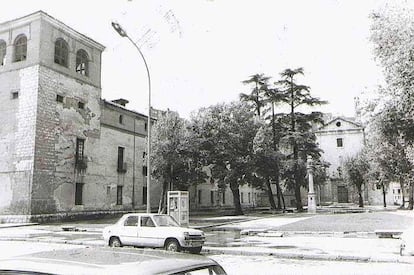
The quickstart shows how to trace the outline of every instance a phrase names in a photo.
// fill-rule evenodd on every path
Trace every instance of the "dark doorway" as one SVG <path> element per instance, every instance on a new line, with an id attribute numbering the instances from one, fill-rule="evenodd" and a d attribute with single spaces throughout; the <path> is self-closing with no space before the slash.
<path id="1" fill-rule="evenodd" d="M 348 203 L 348 191 L 346 187 L 344 186 L 338 186 L 338 203 Z"/>

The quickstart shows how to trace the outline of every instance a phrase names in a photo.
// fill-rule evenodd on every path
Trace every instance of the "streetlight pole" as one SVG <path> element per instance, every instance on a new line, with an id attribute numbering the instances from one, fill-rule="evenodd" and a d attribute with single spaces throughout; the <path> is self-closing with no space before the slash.
<path id="1" fill-rule="evenodd" d="M 151 90 L 151 81 L 149 69 L 145 58 L 143 54 L 137 44 L 127 35 L 126 31 L 122 28 L 120 24 L 115 22 L 111 22 L 112 26 L 117 32 L 121 37 L 125 37 L 129 39 L 129 40 L 135 47 L 137 49 L 143 60 L 146 68 L 148 79 L 148 112 L 147 133 L 148 131 L 147 140 L 147 196 L 147 207 L 146 209 L 147 213 L 151 213 L 150 196 L 151 173 L 150 159 L 151 147 Z"/>

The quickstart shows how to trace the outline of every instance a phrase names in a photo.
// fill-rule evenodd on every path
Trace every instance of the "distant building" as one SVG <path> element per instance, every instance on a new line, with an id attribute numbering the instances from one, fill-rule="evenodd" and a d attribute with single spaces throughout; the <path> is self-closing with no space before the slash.
<path id="1" fill-rule="evenodd" d="M 145 148 L 148 125 L 146 116 L 125 108 L 127 101 L 122 98 L 113 102 L 101 100 L 101 56 L 104 46 L 67 26 L 44 12 L 40 11 L 23 17 L 0 24 L 0 213 L 0 221 L 19 221 L 50 220 L 68 218 L 79 215 L 94 215 L 134 209 L 145 209 L 146 199 L 146 181 Z M 151 196 L 152 204 L 156 205 L 159 198 Z M 154 185 L 151 189 L 155 194 L 158 187 Z"/>
<path id="2" fill-rule="evenodd" d="M 331 164 L 327 170 L 328 176 L 329 178 L 327 183 L 319 187 L 316 191 L 321 203 L 345 203 L 357 201 L 357 194 L 354 189 L 354 187 L 349 185 L 344 179 L 342 168 L 343 163 L 350 157 L 354 156 L 364 148 L 365 138 L 364 127 L 353 119 L 340 117 L 334 117 L 336 118 L 331 118 L 315 132 L 319 146 L 323 150 L 322 159 Z M 367 193 L 364 189 L 364 199 L 367 200 Z"/>

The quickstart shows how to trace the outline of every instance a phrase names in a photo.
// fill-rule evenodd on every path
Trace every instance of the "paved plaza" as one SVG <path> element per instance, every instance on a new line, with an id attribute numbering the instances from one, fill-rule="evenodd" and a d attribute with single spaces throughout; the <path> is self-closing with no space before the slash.
<path id="1" fill-rule="evenodd" d="M 414 216 L 412 211 L 376 211 L 363 213 L 323 214 L 309 215 L 305 213 L 267 214 L 251 214 L 243 216 L 216 216 L 212 215 L 192 217 L 190 221 L 190 227 L 201 228 L 206 232 L 206 242 L 201 253 L 210 254 L 249 255 L 270 255 L 282 258 L 299 259 L 334 260 L 373 262 L 391 262 L 414 263 L 414 256 L 399 256 L 399 249 L 400 241 L 397 236 L 393 238 L 380 238 L 375 234 L 375 230 L 388 229 L 403 231 L 414 225 Z M 96 246 L 105 246 L 101 236 L 102 228 L 112 223 L 117 219 L 63 223 L 22 225 L 7 225 L 3 224 L 0 228 L 0 240 L 7 241 L 16 240 L 23 241 L 74 244 Z"/>

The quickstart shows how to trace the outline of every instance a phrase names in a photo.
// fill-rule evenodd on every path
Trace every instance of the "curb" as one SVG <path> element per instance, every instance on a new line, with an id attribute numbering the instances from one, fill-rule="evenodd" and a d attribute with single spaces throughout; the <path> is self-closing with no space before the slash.
<path id="1" fill-rule="evenodd" d="M 29 226 L 40 225 L 40 223 L 31 223 L 11 224 L 13 223 L 1 224 L 0 222 L 0 229 L 5 228 L 22 227 Z"/>
<path id="2" fill-rule="evenodd" d="M 396 263 L 413 264 L 414 261 L 396 258 L 397 259 L 383 258 L 378 258 L 367 256 L 338 255 L 321 255 L 313 254 L 291 253 L 265 252 L 253 251 L 230 250 L 226 249 L 211 247 L 203 247 L 202 252 L 213 254 L 233 255 L 242 256 L 273 256 L 277 258 L 291 259 L 302 260 L 314 260 L 337 261 L 362 262 L 390 263 Z"/>
<path id="3" fill-rule="evenodd" d="M 237 223 L 250 221 L 258 219 L 262 219 L 258 217 L 259 218 L 248 218 L 241 220 L 233 221 L 229 221 L 220 223 L 216 223 L 207 225 L 203 225 L 197 226 L 198 225 L 191 226 L 189 227 L 197 229 L 209 228 L 221 226 L 231 224 Z"/>

